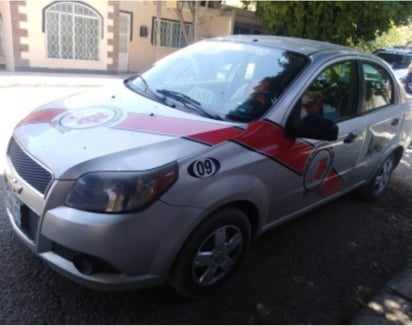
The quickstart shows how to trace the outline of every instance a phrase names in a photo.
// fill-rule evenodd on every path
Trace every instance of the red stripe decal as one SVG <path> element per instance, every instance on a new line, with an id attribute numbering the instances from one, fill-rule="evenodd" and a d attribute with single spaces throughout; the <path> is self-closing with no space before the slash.
<path id="1" fill-rule="evenodd" d="M 153 132 L 172 136 L 185 137 L 198 141 L 206 143 L 210 145 L 214 145 L 236 136 L 242 133 L 242 130 L 220 124 L 189 120 L 172 118 L 167 118 L 159 116 L 151 116 L 129 113 L 125 120 L 114 126 L 116 128 L 140 131 L 145 132 Z"/>
<path id="2" fill-rule="evenodd" d="M 321 185 L 319 189 L 319 193 L 323 196 L 326 197 L 331 195 L 339 191 L 343 190 L 344 186 L 344 184 L 340 177 L 336 172 L 335 170 L 332 170 L 329 174 L 327 178 Z"/>
<path id="3" fill-rule="evenodd" d="M 248 128 L 244 131 L 240 129 L 232 127 L 228 127 L 223 124 L 156 116 L 151 116 L 134 113 L 128 113 L 126 119 L 113 126 L 115 128 L 145 132 L 157 133 L 172 136 L 183 137 L 210 145 L 215 145 L 228 140 L 231 140 L 273 159 L 287 167 L 300 175 L 303 175 L 306 163 L 313 150 L 313 146 L 307 143 L 293 139 L 286 138 L 284 134 L 284 129 L 274 124 L 267 121 L 260 121 L 249 124 Z M 33 123 L 50 122 L 60 114 L 67 110 L 63 109 L 43 109 L 45 110 L 34 111 L 21 121 L 17 126 Z M 344 185 L 336 171 L 332 170 L 318 190 L 321 195 L 326 197 L 342 189 Z"/>
<path id="4" fill-rule="evenodd" d="M 199 134 L 190 136 L 191 139 L 195 140 L 212 145 L 215 145 L 222 142 L 236 137 L 243 133 L 244 131 L 235 128 L 229 127 L 230 128 L 225 128 Z"/>
<path id="5" fill-rule="evenodd" d="M 305 165 L 309 157 L 313 152 L 313 146 L 307 143 L 293 139 L 286 138 L 284 134 L 284 129 L 274 124 L 267 121 L 259 121 L 254 123 L 250 123 L 248 127 L 245 131 L 231 127 L 227 127 L 221 124 L 157 116 L 150 116 L 132 113 L 129 113 L 125 120 L 114 126 L 117 128 L 158 133 L 172 136 L 183 137 L 210 145 L 215 145 L 227 140 L 231 140 L 260 153 L 273 159 L 299 174 L 303 175 L 305 169 Z M 344 184 L 335 171 L 331 171 L 328 177 L 320 187 L 318 192 L 323 196 L 328 196 L 342 189 Z"/>
<path id="6" fill-rule="evenodd" d="M 29 115 L 19 122 L 17 126 L 19 126 L 33 123 L 50 122 L 57 116 L 63 112 L 67 110 L 63 109 L 42 109 L 44 110 L 34 111 L 29 114 Z"/>
<path id="7" fill-rule="evenodd" d="M 313 150 L 313 146 L 304 142 L 286 138 L 284 134 L 284 129 L 274 124 L 267 121 L 260 121 L 249 124 L 247 130 L 243 131 L 236 128 L 223 126 L 220 124 L 189 120 L 151 116 L 129 113 L 126 119 L 115 126 L 116 128 L 159 133 L 172 136 L 184 137 L 210 145 L 215 145 L 224 141 L 232 140 L 273 159 L 299 174 L 303 175 L 306 163 Z M 342 181 L 338 175 L 332 170 L 328 177 L 321 186 L 319 191 L 322 196 L 328 196 L 342 189 L 343 185 Z"/>
<path id="8" fill-rule="evenodd" d="M 251 123 L 245 133 L 234 139 L 235 141 L 255 150 L 280 162 L 301 175 L 303 173 L 306 161 L 313 150 L 312 146 L 306 143 L 298 141 L 294 139 L 289 139 L 284 136 L 284 130 L 280 127 L 266 121 L 259 121 L 261 122 Z"/>
<path id="9" fill-rule="evenodd" d="M 233 140 L 274 159 L 299 174 L 303 175 L 306 163 L 309 157 L 313 152 L 313 145 L 293 139 L 289 139 L 285 137 L 283 128 L 266 121 L 261 121 L 250 124 L 248 129 L 241 135 Z M 344 185 L 340 177 L 333 169 L 318 190 L 321 195 L 325 197 L 329 196 L 343 189 Z"/>

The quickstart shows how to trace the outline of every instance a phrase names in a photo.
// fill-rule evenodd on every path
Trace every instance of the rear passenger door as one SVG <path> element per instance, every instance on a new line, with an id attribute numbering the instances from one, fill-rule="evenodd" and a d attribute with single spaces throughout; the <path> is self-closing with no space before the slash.
<path id="1" fill-rule="evenodd" d="M 394 89 L 394 81 L 389 73 L 382 67 L 376 63 L 364 62 L 360 62 L 362 80 L 361 87 L 362 92 L 361 113 L 365 120 L 365 126 L 366 130 L 364 146 L 361 154 L 361 158 L 364 168 L 359 172 L 364 175 L 373 174 L 385 158 L 392 152 L 399 142 L 400 130 L 403 123 L 403 112 L 400 105 L 396 105 Z"/>

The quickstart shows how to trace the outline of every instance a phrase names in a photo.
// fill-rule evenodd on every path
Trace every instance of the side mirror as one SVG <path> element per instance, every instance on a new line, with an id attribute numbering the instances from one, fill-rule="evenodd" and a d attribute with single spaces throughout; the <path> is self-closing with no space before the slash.
<path id="1" fill-rule="evenodd" d="M 299 137 L 330 141 L 337 140 L 339 131 L 337 124 L 333 121 L 317 115 L 308 115 L 303 118 L 293 130 L 293 137 Z"/>

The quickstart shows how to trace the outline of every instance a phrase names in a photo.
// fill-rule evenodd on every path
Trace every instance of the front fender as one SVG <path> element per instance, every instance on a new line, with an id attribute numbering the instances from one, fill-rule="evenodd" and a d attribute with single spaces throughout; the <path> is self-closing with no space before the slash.
<path id="1" fill-rule="evenodd" d="M 201 214 L 197 217 L 193 229 L 209 215 L 220 208 L 238 202 L 248 202 L 255 206 L 258 212 L 257 231 L 258 233 L 267 218 L 269 209 L 269 203 L 270 197 L 267 189 L 264 183 L 255 176 L 249 175 L 229 175 L 206 183 L 204 179 L 200 179 L 194 184 L 192 184 L 191 190 L 184 189 L 187 194 L 187 200 L 184 206 L 200 209 Z M 161 199 L 169 205 L 175 205 L 171 196 L 167 196 Z M 174 190 L 179 193 L 178 189 Z"/>

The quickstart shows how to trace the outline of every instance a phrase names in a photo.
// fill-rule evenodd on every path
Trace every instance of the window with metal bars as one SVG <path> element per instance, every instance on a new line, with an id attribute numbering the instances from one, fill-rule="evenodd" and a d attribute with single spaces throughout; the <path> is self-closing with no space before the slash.
<path id="1" fill-rule="evenodd" d="M 160 46 L 168 47 L 181 48 L 186 47 L 187 43 L 182 32 L 180 23 L 178 21 L 168 20 L 161 19 L 160 30 Z M 155 45 L 157 44 L 157 32 L 158 27 L 157 22 L 157 18 L 153 18 L 152 29 L 152 44 Z M 184 26 L 189 36 L 192 31 L 192 23 L 184 23 Z"/>
<path id="2" fill-rule="evenodd" d="M 46 9 L 45 14 L 45 29 L 47 37 L 47 53 L 49 58 L 54 58 L 78 60 L 99 60 L 99 43 L 101 28 L 101 17 L 91 8 L 84 4 L 76 2 L 57 2 Z"/>

